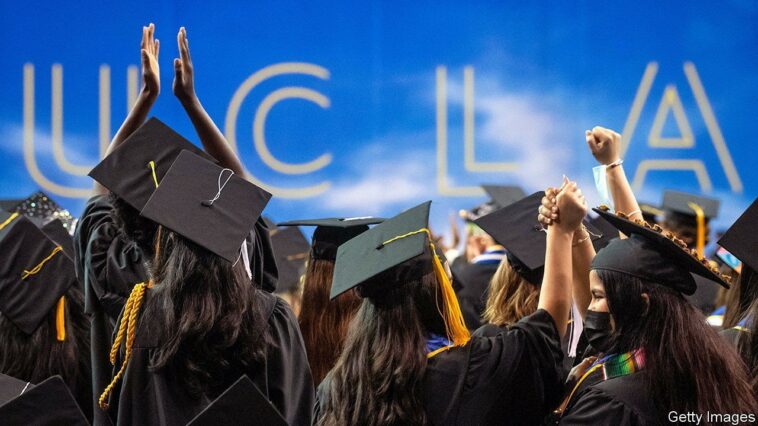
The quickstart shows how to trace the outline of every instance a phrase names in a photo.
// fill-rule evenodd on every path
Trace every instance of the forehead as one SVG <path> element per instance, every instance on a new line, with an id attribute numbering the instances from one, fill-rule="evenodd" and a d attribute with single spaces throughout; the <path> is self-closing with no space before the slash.
<path id="1" fill-rule="evenodd" d="M 602 281 L 599 276 L 595 270 L 591 270 L 590 273 L 590 286 L 592 290 L 604 290 L 604 286 Z"/>

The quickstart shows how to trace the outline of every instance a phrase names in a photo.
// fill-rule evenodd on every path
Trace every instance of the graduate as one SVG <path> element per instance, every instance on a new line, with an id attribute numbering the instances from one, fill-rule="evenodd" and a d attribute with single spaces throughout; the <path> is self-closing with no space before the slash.
<path id="1" fill-rule="evenodd" d="M 50 239 L 28 219 L 17 213 L 0 212 L 0 252 L 4 253 L 0 266 L 0 373 L 34 384 L 38 384 L 55 375 L 59 375 L 74 395 L 78 403 L 88 418 L 92 418 L 88 322 L 83 310 L 82 293 L 77 284 L 72 260 L 63 252 L 62 248 Z"/>
<path id="2" fill-rule="evenodd" d="M 190 57 L 186 32 L 182 27 L 176 36 L 181 57 L 174 60 L 175 75 L 173 90 L 193 123 L 207 154 L 155 118 L 145 120 L 160 91 L 160 73 L 158 63 L 160 44 L 154 37 L 155 26 L 143 27 L 141 56 L 142 62 L 143 87 L 132 109 L 106 151 L 106 156 L 89 174 L 95 181 L 92 197 L 88 200 L 74 235 L 74 245 L 76 272 L 85 289 L 85 308 L 91 319 L 91 346 L 93 365 L 93 396 L 97 396 L 110 380 L 111 368 L 108 357 L 115 322 L 133 286 L 148 280 L 148 265 L 154 254 L 153 247 L 157 225 L 138 214 L 180 152 L 185 149 L 216 160 L 241 175 L 244 169 L 222 135 L 203 108 L 194 90 L 194 70 Z M 250 273 L 254 283 L 270 291 L 275 287 L 277 274 L 266 226 L 261 220 L 255 223 L 246 242 L 245 250 L 249 255 L 244 264 L 253 266 Z M 106 422 L 99 410 L 95 410 L 95 424 Z M 98 405 L 95 399 L 91 405 Z"/>
<path id="3" fill-rule="evenodd" d="M 750 388 L 747 374 L 735 350 L 723 344 L 720 337 L 707 324 L 703 315 L 685 300 L 684 295 L 694 293 L 696 284 L 691 274 L 697 274 L 710 280 L 726 284 L 719 275 L 703 263 L 703 259 L 682 248 L 683 242 L 641 220 L 633 221 L 601 209 L 595 210 L 630 238 L 614 240 L 593 258 L 591 278 L 592 301 L 586 318 L 585 333 L 591 345 L 600 352 L 598 357 L 574 387 L 562 407 L 561 424 L 656 424 L 665 422 L 670 411 L 699 413 L 746 414 L 755 413 L 758 407 Z"/>
<path id="4" fill-rule="evenodd" d="M 482 185 L 482 187 L 491 199 L 469 211 L 462 211 L 461 215 L 467 222 L 467 228 L 469 235 L 467 239 L 467 254 L 469 262 L 454 269 L 456 292 L 467 326 L 473 331 L 482 325 L 482 316 L 485 306 L 486 294 L 489 283 L 506 254 L 506 249 L 496 241 L 476 224 L 476 220 L 499 209 L 506 207 L 527 196 L 520 187 L 512 186 Z"/>
<path id="5" fill-rule="evenodd" d="M 560 339 L 566 328 L 571 296 L 571 260 L 557 253 L 569 252 L 574 231 L 586 213 L 580 192 L 572 182 L 557 200 L 565 218 L 548 229 L 545 273 L 537 311 L 492 337 L 470 336 L 453 291 L 446 262 L 436 254 L 428 228 L 429 202 L 424 203 L 378 225 L 339 247 L 331 293 L 333 298 L 355 287 L 364 301 L 349 328 L 345 346 L 335 366 L 318 388 L 316 420 L 318 425 L 488 424 L 490 412 L 495 409 L 508 415 L 495 420 L 496 424 L 537 424 L 557 401 L 562 381 Z M 535 398 L 521 398 L 521 388 L 535 389 Z"/>
<path id="6" fill-rule="evenodd" d="M 285 301 L 252 285 L 243 264 L 245 240 L 271 195 L 234 173 L 186 149 L 177 158 L 141 211 L 143 216 L 158 224 L 154 259 L 151 263 L 151 281 L 134 286 L 119 321 L 109 359 L 114 366 L 114 378 L 99 396 L 99 406 L 117 424 L 184 424 L 192 419 L 242 375 L 248 375 L 290 424 L 310 424 L 313 406 L 313 384 L 296 318 Z"/>
<path id="7" fill-rule="evenodd" d="M 685 295 L 694 293 L 697 283 L 705 279 L 725 285 L 724 277 L 702 257 L 688 249 L 686 243 L 667 231 L 644 222 L 618 157 L 621 135 L 610 130 L 597 127 L 586 133 L 587 142 L 594 156 L 604 165 L 617 214 L 606 208 L 594 210 L 622 233 L 622 238 L 612 240 L 607 247 L 599 251 L 592 261 L 590 279 L 591 302 L 585 316 L 584 333 L 596 355 L 582 362 L 576 379 L 571 382 L 565 399 L 556 412 L 561 424 L 657 424 L 666 422 L 669 411 L 703 413 L 754 413 L 757 407 L 743 366 L 733 348 L 726 347 L 698 310 L 686 301 Z M 547 213 L 559 220 L 561 211 L 542 205 L 541 220 Z"/>
<path id="8" fill-rule="evenodd" d="M 272 229 L 270 235 L 271 241 L 278 270 L 278 277 L 275 294 L 289 304 L 296 317 L 300 316 L 303 298 L 303 287 L 301 278 L 305 271 L 307 258 L 310 248 L 310 244 L 299 228 L 295 227 Z"/>
<path id="9" fill-rule="evenodd" d="M 331 300 L 329 297 L 337 252 L 339 246 L 369 229 L 369 225 L 381 223 L 384 219 L 369 217 L 360 218 L 333 218 L 289 221 L 277 224 L 282 227 L 305 226 L 315 226 L 307 262 L 306 271 L 303 277 L 303 303 L 299 321 L 313 377 L 314 385 L 318 385 L 335 364 L 344 344 L 348 326 L 360 304 L 360 299 L 352 289 Z"/>
<path id="10" fill-rule="evenodd" d="M 487 336 L 498 333 L 501 327 L 509 326 L 536 311 L 544 272 L 546 241 L 546 233 L 534 213 L 540 208 L 545 197 L 556 197 L 555 193 L 537 192 L 525 198 L 476 220 L 477 225 L 508 249 L 506 257 L 500 264 L 487 292 L 487 303 L 482 318 L 485 324 L 476 331 L 476 335 Z M 575 285 L 571 288 L 579 289 L 588 285 L 587 272 L 583 276 L 577 271 L 587 271 L 592 258 L 595 254 L 594 245 L 600 247 L 606 243 L 606 236 L 589 223 L 583 223 L 574 231 L 572 245 L 572 268 Z M 580 291 L 574 293 L 574 297 L 578 302 L 573 304 L 568 328 L 562 342 L 566 372 L 570 369 L 577 354 L 577 350 L 582 351 L 584 346 L 578 347 L 582 328 L 582 319 L 589 301 L 584 293 Z M 618 234 L 614 227 L 613 233 Z"/>

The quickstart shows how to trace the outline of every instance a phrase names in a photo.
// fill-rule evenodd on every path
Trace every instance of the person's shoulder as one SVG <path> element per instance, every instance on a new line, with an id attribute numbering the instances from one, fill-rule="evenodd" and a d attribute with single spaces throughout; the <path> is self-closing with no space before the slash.
<path id="1" fill-rule="evenodd" d="M 657 412 L 653 402 L 646 391 L 644 373 L 639 372 L 602 381 L 588 388 L 579 398 L 576 405 L 579 406 L 588 401 L 594 401 L 595 405 L 604 406 L 610 411 L 625 412 L 627 416 L 634 417 L 639 424 L 656 424 Z"/>
<path id="2" fill-rule="evenodd" d="M 492 337 L 496 336 L 501 333 L 507 331 L 507 327 L 503 327 L 493 324 L 489 323 L 483 325 L 473 332 L 472 337 Z"/>

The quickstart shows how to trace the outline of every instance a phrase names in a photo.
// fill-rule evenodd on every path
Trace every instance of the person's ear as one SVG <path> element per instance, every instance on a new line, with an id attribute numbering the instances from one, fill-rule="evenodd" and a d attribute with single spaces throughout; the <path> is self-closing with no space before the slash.
<path id="1" fill-rule="evenodd" d="M 642 293 L 641 296 L 645 304 L 645 309 L 643 315 L 647 315 L 650 305 L 650 299 L 648 294 L 646 293 Z"/>

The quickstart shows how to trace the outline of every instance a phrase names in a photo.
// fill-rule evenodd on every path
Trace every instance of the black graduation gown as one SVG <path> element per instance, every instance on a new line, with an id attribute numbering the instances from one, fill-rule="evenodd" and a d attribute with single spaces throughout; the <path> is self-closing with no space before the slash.
<path id="1" fill-rule="evenodd" d="M 602 376 L 598 381 L 598 375 L 602 375 L 602 370 L 598 370 L 594 375 L 593 384 L 581 387 L 574 396 L 565 413 L 560 420 L 559 425 L 653 425 L 662 424 L 662 418 L 656 409 L 652 400 L 648 396 L 644 385 L 645 371 L 638 372 L 602 381 Z"/>
<path id="2" fill-rule="evenodd" d="M 245 373 L 291 425 L 311 425 L 314 398 L 313 385 L 303 341 L 298 326 L 297 320 L 286 302 L 273 295 L 259 290 L 255 295 L 257 307 L 267 320 L 265 324 L 258 324 L 261 333 L 267 333 L 267 345 L 265 363 L 254 367 L 249 371 L 237 371 L 228 375 L 228 383 L 224 383 L 222 389 L 230 386 Z M 117 425 L 184 425 L 209 405 L 217 395 L 208 395 L 199 399 L 191 398 L 176 383 L 170 371 L 149 371 L 150 358 L 161 339 L 155 327 L 143 326 L 152 322 L 150 318 L 142 317 L 139 321 L 133 352 L 123 379 L 114 389 L 109 401 L 108 413 Z M 148 304 L 153 290 L 146 289 L 143 306 Z M 115 364 L 120 367 L 121 359 Z"/>
<path id="3" fill-rule="evenodd" d="M 539 424 L 548 412 L 559 402 L 565 378 L 560 367 L 563 356 L 560 347 L 559 336 L 552 317 L 545 310 L 539 310 L 508 328 L 503 328 L 493 337 L 473 336 L 466 346 L 441 352 L 428 361 L 423 384 L 423 398 L 428 420 L 435 425 L 485 425 L 489 424 L 530 425 Z M 327 378 L 318 389 L 318 400 L 322 401 L 326 394 Z M 318 416 L 322 407 L 317 404 L 316 411 Z"/>
<path id="4" fill-rule="evenodd" d="M 278 270 L 270 238 L 268 227 L 262 217 L 259 217 L 250 233 L 250 237 L 246 239 L 246 243 L 250 260 L 250 266 L 252 275 L 252 279 L 255 284 L 265 291 L 271 293 L 275 291 L 278 279 Z"/>
<path id="5" fill-rule="evenodd" d="M 455 278 L 459 280 L 460 289 L 457 294 L 462 313 L 466 324 L 469 330 L 476 330 L 483 324 L 481 317 L 486 305 L 487 292 L 489 285 L 491 279 L 497 270 L 499 264 L 487 263 L 478 264 L 476 263 L 469 263 L 461 268 Z"/>
<path id="6" fill-rule="evenodd" d="M 114 222 L 111 213 L 113 208 L 108 195 L 97 195 L 88 200 L 83 214 L 77 224 L 74 236 L 75 267 L 77 277 L 84 287 L 85 311 L 90 317 L 90 352 L 92 368 L 93 407 L 97 407 L 97 399 L 111 379 L 112 367 L 108 359 L 111 346 L 113 330 L 117 319 L 134 285 L 147 280 L 148 276 L 142 253 L 135 243 L 126 238 L 120 229 Z M 94 408 L 94 425 L 109 424 L 108 419 L 99 409 Z"/>

